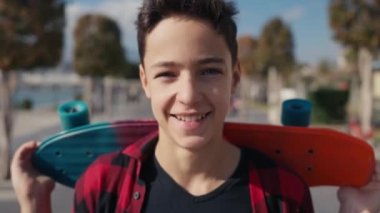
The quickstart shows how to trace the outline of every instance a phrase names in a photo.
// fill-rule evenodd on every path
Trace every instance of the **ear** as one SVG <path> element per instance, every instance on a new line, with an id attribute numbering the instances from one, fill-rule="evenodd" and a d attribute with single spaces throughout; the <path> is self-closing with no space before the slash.
<path id="1" fill-rule="evenodd" d="M 148 79 L 146 75 L 146 73 L 142 64 L 140 64 L 139 67 L 139 74 L 141 83 L 144 91 L 147 98 L 150 98 L 150 92 L 148 86 Z"/>
<path id="2" fill-rule="evenodd" d="M 240 63 L 238 60 L 235 65 L 234 64 L 232 79 L 232 83 L 231 94 L 235 93 L 235 92 L 240 81 L 241 75 L 241 68 Z"/>

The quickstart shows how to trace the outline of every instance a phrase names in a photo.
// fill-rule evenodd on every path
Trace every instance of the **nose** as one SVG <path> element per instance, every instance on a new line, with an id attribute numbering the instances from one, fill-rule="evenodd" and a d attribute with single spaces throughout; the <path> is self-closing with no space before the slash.
<path id="1" fill-rule="evenodd" d="M 201 96 L 200 86 L 194 76 L 188 75 L 184 76 L 183 76 L 179 83 L 180 84 L 178 88 L 177 96 L 177 100 L 181 103 L 185 105 L 193 105 L 201 101 L 202 95 Z"/>

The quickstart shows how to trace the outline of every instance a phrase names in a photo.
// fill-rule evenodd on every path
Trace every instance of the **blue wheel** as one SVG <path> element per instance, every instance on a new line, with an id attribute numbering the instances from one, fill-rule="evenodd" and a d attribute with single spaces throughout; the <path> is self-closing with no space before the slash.
<path id="1" fill-rule="evenodd" d="M 61 121 L 61 125 L 63 130 L 68 130 L 77 127 L 89 124 L 89 112 L 88 107 L 86 103 L 82 101 L 70 101 L 59 106 L 58 109 L 58 113 Z"/>
<path id="2" fill-rule="evenodd" d="M 312 109 L 312 105 L 309 101 L 301 99 L 290 99 L 285 101 L 284 101 L 282 105 L 282 114 L 281 121 L 282 119 L 282 124 L 286 126 L 294 126 L 305 127 L 309 126 L 310 122 L 311 112 Z"/>

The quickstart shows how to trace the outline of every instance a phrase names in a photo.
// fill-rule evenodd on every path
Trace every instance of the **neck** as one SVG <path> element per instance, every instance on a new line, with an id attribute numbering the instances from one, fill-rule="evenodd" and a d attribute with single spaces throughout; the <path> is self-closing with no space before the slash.
<path id="1" fill-rule="evenodd" d="M 191 194 L 196 195 L 200 195 L 205 194 L 213 190 L 225 182 L 232 174 L 235 170 L 240 160 L 240 150 L 236 147 L 221 137 L 220 141 L 216 141 L 208 144 L 200 149 L 194 150 L 190 150 L 175 145 L 175 142 L 171 142 L 166 140 L 159 140 L 155 153 L 157 160 L 162 168 L 182 187 Z"/>

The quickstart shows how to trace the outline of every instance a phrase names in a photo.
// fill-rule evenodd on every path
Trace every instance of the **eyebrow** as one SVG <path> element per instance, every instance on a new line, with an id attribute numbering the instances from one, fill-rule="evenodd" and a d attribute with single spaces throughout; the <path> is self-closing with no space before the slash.
<path id="1" fill-rule="evenodd" d="M 202 65 L 206 64 L 215 63 L 225 64 L 225 60 L 223 58 L 217 57 L 205 57 L 207 58 L 203 58 L 197 61 L 196 64 Z"/>
<path id="2" fill-rule="evenodd" d="M 178 66 L 178 63 L 171 61 L 162 61 L 164 62 L 159 62 L 152 65 L 152 67 L 171 67 Z"/>
<path id="3" fill-rule="evenodd" d="M 214 63 L 224 64 L 226 63 L 224 59 L 219 57 L 207 57 L 196 60 L 194 64 L 201 65 L 209 64 Z M 159 62 L 155 64 L 152 65 L 152 67 L 170 67 L 179 66 L 181 65 L 173 61 L 162 61 L 164 62 Z"/>

